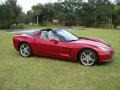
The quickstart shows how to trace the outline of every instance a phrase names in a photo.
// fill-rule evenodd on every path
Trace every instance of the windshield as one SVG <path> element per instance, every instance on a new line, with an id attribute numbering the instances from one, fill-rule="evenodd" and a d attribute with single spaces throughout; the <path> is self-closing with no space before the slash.
<path id="1" fill-rule="evenodd" d="M 64 30 L 56 30 L 55 32 L 57 36 L 58 36 L 64 40 L 65 41 L 75 41 L 79 39 L 79 38 L 72 34 Z"/>

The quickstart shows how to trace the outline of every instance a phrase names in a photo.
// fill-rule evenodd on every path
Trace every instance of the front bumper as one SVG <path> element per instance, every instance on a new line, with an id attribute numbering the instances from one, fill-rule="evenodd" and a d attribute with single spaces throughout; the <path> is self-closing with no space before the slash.
<path id="1" fill-rule="evenodd" d="M 109 50 L 111 51 L 103 52 L 99 52 L 99 63 L 103 63 L 112 61 L 113 60 L 113 56 L 114 54 L 113 50 Z"/>

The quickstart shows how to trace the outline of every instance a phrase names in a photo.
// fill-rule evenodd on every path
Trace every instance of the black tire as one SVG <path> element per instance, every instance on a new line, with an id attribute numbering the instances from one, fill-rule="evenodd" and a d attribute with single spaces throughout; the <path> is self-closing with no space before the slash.
<path id="1" fill-rule="evenodd" d="M 93 50 L 89 49 L 85 49 L 81 51 L 80 52 L 78 56 L 78 59 L 81 64 L 87 66 L 92 66 L 96 64 L 98 60 L 98 56 L 96 52 Z"/>
<path id="2" fill-rule="evenodd" d="M 24 57 L 30 57 L 32 54 L 32 50 L 30 46 L 26 43 L 22 43 L 19 48 L 19 50 L 20 54 Z"/>

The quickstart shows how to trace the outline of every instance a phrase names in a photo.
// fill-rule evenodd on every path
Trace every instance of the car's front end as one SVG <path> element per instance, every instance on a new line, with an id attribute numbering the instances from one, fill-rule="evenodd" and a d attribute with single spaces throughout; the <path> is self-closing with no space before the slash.
<path id="1" fill-rule="evenodd" d="M 99 63 L 102 63 L 109 62 L 113 60 L 114 50 L 113 51 L 112 47 L 108 46 L 104 47 L 98 47 L 100 48 L 98 52 L 99 58 Z"/>
<path id="2" fill-rule="evenodd" d="M 97 60 L 99 64 L 102 63 L 109 62 L 113 60 L 114 51 L 112 47 L 111 46 L 107 44 L 103 41 L 97 39 L 89 38 L 84 38 L 82 37 L 81 39 L 75 42 L 76 43 L 80 44 L 84 46 L 83 48 L 88 48 L 93 50 L 97 53 L 98 57 L 98 60 Z"/>

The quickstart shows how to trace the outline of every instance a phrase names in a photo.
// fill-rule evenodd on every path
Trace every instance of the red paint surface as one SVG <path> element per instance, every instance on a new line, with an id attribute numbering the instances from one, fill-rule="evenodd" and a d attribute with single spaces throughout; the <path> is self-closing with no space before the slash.
<path id="1" fill-rule="evenodd" d="M 19 50 L 19 46 L 22 42 L 26 42 L 27 43 L 31 46 L 33 54 L 34 55 L 50 57 L 61 59 L 75 61 L 79 60 L 77 58 L 78 53 L 83 49 L 84 49 L 88 48 L 93 50 L 97 53 L 99 58 L 98 61 L 100 63 L 111 61 L 113 56 L 113 50 L 110 45 L 106 44 L 105 43 L 101 41 L 96 39 L 88 38 L 81 37 L 80 40 L 76 41 L 66 42 L 59 42 L 61 41 L 56 42 L 52 40 L 46 40 L 40 39 L 40 37 L 38 33 L 41 33 L 39 32 L 37 33 L 33 36 L 25 35 L 27 34 L 15 35 L 13 38 L 13 44 L 16 50 Z M 109 47 L 109 50 L 108 51 L 104 51 L 99 48 L 100 44 L 101 46 L 105 46 Z"/>

